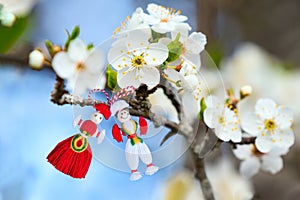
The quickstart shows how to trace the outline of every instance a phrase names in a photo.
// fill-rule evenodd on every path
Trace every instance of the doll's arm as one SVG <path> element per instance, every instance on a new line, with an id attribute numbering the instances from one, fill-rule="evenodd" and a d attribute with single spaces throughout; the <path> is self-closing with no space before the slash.
<path id="1" fill-rule="evenodd" d="M 74 119 L 73 124 L 74 127 L 79 126 L 81 126 L 83 122 L 82 118 L 81 120 L 81 115 L 79 115 Z"/>
<path id="2" fill-rule="evenodd" d="M 99 133 L 97 137 L 98 138 L 97 142 L 98 144 L 102 143 L 105 137 L 106 132 L 104 128 L 101 132 L 97 132 Z"/>
<path id="3" fill-rule="evenodd" d="M 144 120 L 146 119 L 140 116 L 139 119 L 139 123 L 140 135 L 146 135 L 148 129 L 148 125 L 146 120 Z"/>
<path id="4" fill-rule="evenodd" d="M 124 135 L 121 130 L 118 126 L 119 125 L 115 124 L 114 125 L 112 129 L 112 134 L 114 139 L 118 142 L 123 142 L 122 135 Z"/>

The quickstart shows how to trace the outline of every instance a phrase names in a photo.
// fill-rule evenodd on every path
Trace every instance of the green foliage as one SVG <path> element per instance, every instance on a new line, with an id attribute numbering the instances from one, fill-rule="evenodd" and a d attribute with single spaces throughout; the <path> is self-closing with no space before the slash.
<path id="1" fill-rule="evenodd" d="M 151 34 L 152 32 L 152 38 L 151 42 L 155 43 L 158 42 L 159 39 L 165 37 L 166 35 L 167 34 L 163 34 L 153 31 L 152 29 Z"/>
<path id="2" fill-rule="evenodd" d="M 215 42 L 214 43 L 210 43 L 207 47 L 206 49 L 212 59 L 218 68 L 220 67 L 220 64 L 224 56 L 224 53 L 222 47 L 219 43 Z"/>
<path id="3" fill-rule="evenodd" d="M 93 45 L 95 44 L 91 43 L 87 45 L 87 49 L 90 50 L 95 46 Z"/>
<path id="4" fill-rule="evenodd" d="M 199 119 L 202 121 L 204 121 L 204 115 L 203 117 L 204 111 L 207 107 L 204 99 L 203 97 L 200 102 L 200 106 Z"/>
<path id="5" fill-rule="evenodd" d="M 110 65 L 109 64 L 106 71 L 107 79 L 107 87 L 108 87 L 113 90 L 117 85 L 117 73 L 116 71 L 112 69 Z"/>
<path id="6" fill-rule="evenodd" d="M 17 18 L 13 26 L 11 27 L 7 27 L 0 25 L 0 53 L 5 53 L 17 42 L 27 29 L 29 25 L 29 17 L 26 17 L 22 18 Z"/>
<path id="7" fill-rule="evenodd" d="M 169 51 L 169 56 L 168 54 L 167 62 L 172 62 L 178 59 L 181 54 L 183 50 L 182 46 L 183 46 L 181 42 L 179 42 L 180 34 L 181 33 L 178 33 L 174 41 L 170 42 L 167 46 Z"/>
<path id="8" fill-rule="evenodd" d="M 65 44 L 65 50 L 67 50 L 69 46 L 70 42 L 78 37 L 80 33 L 80 29 L 79 26 L 75 26 L 71 33 L 71 34 L 66 30 L 68 37 L 68 38 Z"/>
<path id="9" fill-rule="evenodd" d="M 1 17 L 1 13 L 4 6 L 0 3 L 0 15 Z"/>
<path id="10" fill-rule="evenodd" d="M 46 40 L 45 42 L 45 46 L 46 46 L 51 56 L 55 55 L 54 54 L 53 48 L 53 44 L 50 40 Z"/>

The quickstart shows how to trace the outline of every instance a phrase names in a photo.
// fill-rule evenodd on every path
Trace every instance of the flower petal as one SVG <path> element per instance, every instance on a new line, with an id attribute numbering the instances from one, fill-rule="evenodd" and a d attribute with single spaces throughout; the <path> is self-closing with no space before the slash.
<path id="1" fill-rule="evenodd" d="M 166 13 L 167 11 L 164 7 L 160 6 L 156 5 L 158 4 L 151 3 L 147 5 L 147 8 L 146 8 L 150 15 L 155 16 L 153 17 L 160 18 L 161 16 L 160 12 L 161 13 Z"/>
<path id="2" fill-rule="evenodd" d="M 279 127 L 282 130 L 289 129 L 291 127 L 293 120 L 293 114 L 291 110 L 291 109 L 288 108 L 283 106 L 280 106 L 278 110 L 278 115 L 275 119 L 276 123 Z"/>
<path id="3" fill-rule="evenodd" d="M 138 78 L 137 69 L 129 70 L 129 68 L 125 68 L 119 71 L 118 70 L 117 79 L 118 85 L 122 88 L 124 88 L 128 86 L 132 86 L 136 88 L 140 86 L 141 83 L 139 79 Z"/>
<path id="4" fill-rule="evenodd" d="M 188 18 L 186 16 L 182 15 L 177 15 L 173 17 L 172 20 L 176 22 L 182 22 L 187 20 Z"/>
<path id="5" fill-rule="evenodd" d="M 185 114 L 186 120 L 191 123 L 193 123 L 196 118 L 198 117 L 200 110 L 200 101 L 199 99 L 197 100 L 192 92 L 185 91 L 182 97 L 182 102 L 183 110 Z"/>
<path id="6" fill-rule="evenodd" d="M 74 75 L 76 71 L 76 63 L 70 59 L 69 55 L 65 52 L 58 52 L 54 57 L 52 61 L 52 65 L 54 70 L 60 77 L 65 79 L 70 77 Z"/>
<path id="7" fill-rule="evenodd" d="M 262 169 L 267 172 L 271 172 L 269 173 L 274 174 L 280 171 L 283 167 L 283 161 L 281 157 L 279 156 L 270 156 L 266 155 L 262 157 Z"/>
<path id="8" fill-rule="evenodd" d="M 242 175 L 248 178 L 250 178 L 259 172 L 260 166 L 261 165 L 259 159 L 255 157 L 252 157 L 252 158 L 245 160 L 241 163 L 240 167 L 240 171 Z"/>
<path id="9" fill-rule="evenodd" d="M 179 41 L 183 43 L 188 38 L 189 30 L 192 28 L 186 23 L 179 23 L 175 25 L 175 29 L 171 32 L 171 38 L 174 40 L 176 37 L 178 33 L 180 33 L 180 37 Z"/>
<path id="10" fill-rule="evenodd" d="M 152 28 L 154 31 L 162 34 L 166 33 L 170 31 L 174 31 L 175 27 L 174 23 L 168 22 L 166 23 L 158 23 L 153 25 Z"/>
<path id="11" fill-rule="evenodd" d="M 218 138 L 225 142 L 228 142 L 231 138 L 231 133 L 226 129 L 228 128 L 223 126 L 219 124 L 218 124 L 215 129 L 215 133 Z M 216 120 L 215 118 L 214 120 Z"/>
<path id="12" fill-rule="evenodd" d="M 130 56 L 129 56 L 131 53 L 127 51 L 127 49 L 125 45 L 121 44 L 116 44 L 114 47 L 109 50 L 107 57 L 108 61 L 112 66 L 112 67 L 118 71 L 124 68 L 128 68 L 131 64 Z"/>
<path id="13" fill-rule="evenodd" d="M 152 88 L 157 85 L 160 81 L 160 74 L 158 69 L 154 67 L 149 66 L 145 66 L 141 68 L 139 72 L 139 77 L 138 77 L 140 82 L 145 84 L 150 88 Z"/>
<path id="14" fill-rule="evenodd" d="M 289 148 L 283 148 L 276 147 L 272 148 L 270 152 L 267 154 L 271 156 L 276 156 L 276 157 L 280 156 L 285 155 L 289 152 Z"/>
<path id="15" fill-rule="evenodd" d="M 202 50 L 203 51 L 205 46 L 207 42 L 206 40 L 206 36 L 203 33 L 199 32 L 193 32 L 186 41 L 185 44 L 185 48 L 189 51 L 195 54 L 199 54 Z"/>
<path id="16" fill-rule="evenodd" d="M 105 62 L 104 52 L 99 48 L 97 48 L 92 51 L 92 52 L 88 57 L 85 62 L 85 64 L 87 68 L 88 71 L 95 74 L 95 73 L 99 74 L 103 73 L 100 71 L 104 69 L 104 60 Z"/>
<path id="17" fill-rule="evenodd" d="M 206 108 L 204 111 L 203 115 L 205 124 L 209 127 L 211 128 L 215 128 L 217 125 L 216 119 L 217 115 L 216 111 L 214 110 L 216 109 L 210 108 Z"/>
<path id="18" fill-rule="evenodd" d="M 241 142 L 242 140 L 242 133 L 239 127 L 240 126 L 235 126 L 237 127 L 229 127 L 230 131 L 230 140 L 236 143 Z"/>
<path id="19" fill-rule="evenodd" d="M 253 145 L 237 145 L 237 148 L 233 150 L 234 155 L 239 159 L 242 160 L 249 159 L 252 155 L 252 151 Z"/>
<path id="20" fill-rule="evenodd" d="M 165 37 L 164 38 L 160 38 L 158 42 L 159 43 L 160 43 L 167 46 L 170 42 L 171 42 L 173 41 L 169 38 Z"/>
<path id="21" fill-rule="evenodd" d="M 126 32 L 128 33 L 128 37 L 123 41 L 123 46 L 124 44 L 129 52 L 130 52 L 138 50 L 145 49 L 149 43 L 148 41 L 149 35 L 143 31 L 139 29 L 135 29 L 131 31 Z"/>
<path id="22" fill-rule="evenodd" d="M 256 139 L 255 142 L 255 144 L 258 150 L 263 153 L 267 153 L 270 152 L 270 151 L 274 145 L 274 144 L 269 136 L 266 135 L 264 136 L 259 135 Z"/>
<path id="23" fill-rule="evenodd" d="M 144 58 L 147 64 L 148 65 L 152 65 L 156 66 L 162 64 L 168 57 L 169 52 L 167 46 L 163 44 L 159 43 L 154 43 L 150 45 L 149 44 L 149 48 L 145 49 Z"/>
<path id="24" fill-rule="evenodd" d="M 274 144 L 275 142 L 277 146 L 283 148 L 290 148 L 294 143 L 294 141 L 295 139 L 293 130 L 289 129 L 285 130 L 282 130 L 276 133 L 274 137 L 273 138 Z"/>
<path id="25" fill-rule="evenodd" d="M 79 38 L 77 38 L 71 41 L 68 49 L 68 53 L 70 57 L 73 61 L 80 62 L 84 62 L 86 59 L 89 53 L 88 52 L 86 44 Z"/>
<path id="26" fill-rule="evenodd" d="M 263 129 L 264 128 L 263 123 L 260 118 L 259 118 L 253 113 L 248 113 L 244 115 L 243 115 L 241 119 L 241 126 L 243 130 L 252 135 L 255 136 L 259 135 L 260 133 Z"/>
<path id="27" fill-rule="evenodd" d="M 189 63 L 187 64 L 193 68 L 195 69 L 193 70 L 199 71 L 201 66 L 201 62 L 200 55 L 198 54 L 184 53 L 186 54 L 182 55 L 182 59 L 183 58 L 185 63 Z"/>
<path id="28" fill-rule="evenodd" d="M 270 119 L 276 117 L 278 113 L 277 105 L 273 100 L 269 99 L 259 99 L 256 104 L 255 107 L 255 114 L 257 114 L 260 118 L 264 120 L 266 119 Z"/>
<path id="29" fill-rule="evenodd" d="M 205 100 L 205 101 L 207 108 L 211 108 L 222 109 L 224 107 L 221 102 L 216 96 L 210 96 L 212 95 L 208 96 Z"/>

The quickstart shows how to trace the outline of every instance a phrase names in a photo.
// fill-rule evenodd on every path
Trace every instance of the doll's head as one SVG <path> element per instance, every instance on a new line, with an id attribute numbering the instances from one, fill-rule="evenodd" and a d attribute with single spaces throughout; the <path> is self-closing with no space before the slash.
<path id="1" fill-rule="evenodd" d="M 102 114 L 98 112 L 94 112 L 91 116 L 90 118 L 92 122 L 93 121 L 96 125 L 97 124 L 101 123 L 104 117 L 103 114 Z"/>
<path id="2" fill-rule="evenodd" d="M 126 122 L 126 121 L 130 120 L 131 117 L 130 116 L 129 109 L 128 108 L 124 108 L 124 109 L 118 111 L 116 115 L 118 120 L 122 123 Z"/>
<path id="3" fill-rule="evenodd" d="M 131 116 L 130 118 L 129 108 L 128 110 L 129 104 L 125 101 L 123 100 L 119 100 L 115 102 L 111 105 L 111 111 L 112 115 L 115 115 L 120 122 L 123 123 L 129 120 L 130 120 Z"/>

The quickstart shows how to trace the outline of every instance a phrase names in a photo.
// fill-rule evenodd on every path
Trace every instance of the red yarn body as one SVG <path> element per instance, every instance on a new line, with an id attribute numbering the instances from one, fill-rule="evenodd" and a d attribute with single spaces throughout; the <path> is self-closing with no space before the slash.
<path id="1" fill-rule="evenodd" d="M 91 162 L 92 156 L 92 152 L 89 144 L 87 139 L 77 134 L 66 139 L 57 144 L 55 148 L 51 151 L 47 157 L 48 162 L 52 164 L 55 168 L 63 173 L 68 175 L 74 178 L 84 178 L 88 171 Z"/>

